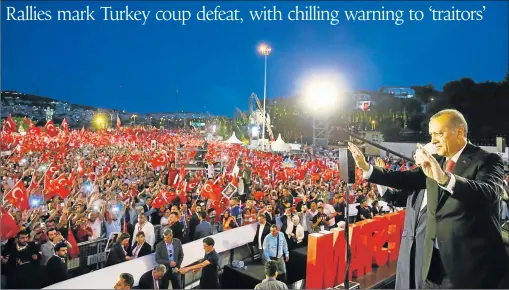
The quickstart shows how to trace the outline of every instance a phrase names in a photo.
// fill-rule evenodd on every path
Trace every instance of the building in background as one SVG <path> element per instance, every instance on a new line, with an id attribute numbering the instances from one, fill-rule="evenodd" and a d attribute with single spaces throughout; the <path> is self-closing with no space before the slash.
<path id="1" fill-rule="evenodd" d="M 380 92 L 393 95 L 394 97 L 399 98 L 407 99 L 412 98 L 415 96 L 415 90 L 414 90 L 409 87 L 386 86 L 385 86 L 381 87 Z"/>

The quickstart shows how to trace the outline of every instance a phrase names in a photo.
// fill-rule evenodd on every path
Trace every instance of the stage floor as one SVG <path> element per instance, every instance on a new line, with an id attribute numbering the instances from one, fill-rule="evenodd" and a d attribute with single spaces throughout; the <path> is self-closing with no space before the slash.
<path id="1" fill-rule="evenodd" d="M 264 267 L 259 260 L 254 261 L 248 260 L 244 262 L 247 270 L 235 268 L 230 265 L 224 265 L 223 272 L 221 279 L 221 284 L 223 289 L 252 289 L 265 278 Z M 394 285 L 397 261 L 392 261 L 381 267 L 373 266 L 373 272 L 367 274 L 361 277 L 351 279 L 360 284 L 361 289 L 394 289 Z M 303 247 L 290 251 L 290 260 L 287 264 L 287 286 L 299 281 L 305 279 L 306 275 L 307 253 L 307 247 Z"/>
<path id="2" fill-rule="evenodd" d="M 254 261 L 250 260 L 243 261 L 247 267 L 247 270 L 236 268 L 230 265 L 224 265 L 221 284 L 223 289 L 252 289 L 265 278 L 265 272 L 264 265 L 262 265 L 260 259 Z M 290 251 L 290 261 L 286 264 L 287 270 L 286 277 L 288 285 L 296 282 L 300 280 L 305 279 L 307 258 L 307 247 L 303 247 Z"/>

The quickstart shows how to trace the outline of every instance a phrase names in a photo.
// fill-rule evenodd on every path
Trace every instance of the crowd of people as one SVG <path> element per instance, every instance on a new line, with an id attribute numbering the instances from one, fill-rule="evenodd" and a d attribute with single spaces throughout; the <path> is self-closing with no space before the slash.
<path id="1" fill-rule="evenodd" d="M 338 170 L 328 159 L 304 153 L 290 156 L 246 149 L 242 146 L 206 140 L 196 131 L 171 131 L 132 127 L 100 131 L 70 130 L 64 123 L 56 133 L 33 126 L 24 134 L 6 130 L 2 131 L 2 166 L 0 170 L 2 181 L 2 246 L 2 275 L 5 286 L 12 288 L 30 288 L 57 283 L 71 276 L 63 266 L 59 275 L 48 275 L 41 269 L 56 269 L 47 265 L 58 249 L 63 256 L 75 257 L 79 255 L 79 243 L 112 237 L 115 233 L 118 241 L 110 247 L 106 265 L 112 265 L 152 253 L 163 253 L 165 249 L 158 249 L 159 237 L 166 238 L 167 230 L 171 230 L 173 238 L 184 243 L 264 219 L 273 226 L 276 216 L 281 216 L 282 226 L 279 230 L 284 233 L 291 248 L 304 242 L 308 234 L 335 226 L 344 219 L 344 205 L 343 194 L 347 186 L 338 180 Z M 351 202 L 361 202 L 358 219 L 365 219 L 379 213 L 376 203 L 378 196 L 376 186 L 360 181 Z M 41 279 L 35 280 L 22 279 L 26 273 L 41 272 Z"/>
<path id="2" fill-rule="evenodd" d="M 215 233 L 258 222 L 258 229 L 253 244 L 261 253 L 262 260 L 267 261 L 267 275 L 273 275 L 276 266 L 280 281 L 285 279 L 284 259 L 289 249 L 305 245 L 308 234 L 343 226 L 345 218 L 345 200 L 346 185 L 339 180 L 337 164 L 329 158 L 308 153 L 287 155 L 251 150 L 242 146 L 207 140 L 196 131 L 173 131 L 130 127 L 99 131 L 71 130 L 63 123 L 60 130 L 46 124 L 44 132 L 30 123 L 30 130 L 22 135 L 12 129 L 2 131 L 2 151 L 0 173 L 2 180 L 2 288 L 39 288 L 66 280 L 73 275 L 67 271 L 67 259 L 79 257 L 79 243 L 117 237 L 109 250 L 106 267 L 154 253 L 158 266 L 140 279 L 139 284 L 156 289 L 165 288 L 169 282 L 174 289 L 182 289 L 181 274 L 202 269 L 207 288 L 217 288 L 217 254 L 213 249 L 215 241 L 209 237 Z M 359 171 L 349 203 L 359 203 L 356 220 L 364 220 L 383 213 L 379 200 L 382 194 L 376 185 L 366 182 Z M 182 244 L 204 238 L 205 259 L 201 264 L 188 268 L 181 267 L 184 255 Z M 405 170 L 411 167 L 400 159 L 386 158 L 383 165 L 386 169 Z M 130 274 L 122 273 L 115 288 L 132 287 L 134 282 Z M 274 256 L 272 244 L 277 243 L 281 237 L 287 248 Z M 281 218 L 281 227 L 276 227 L 276 216 Z M 374 165 L 375 159 L 369 161 Z"/>

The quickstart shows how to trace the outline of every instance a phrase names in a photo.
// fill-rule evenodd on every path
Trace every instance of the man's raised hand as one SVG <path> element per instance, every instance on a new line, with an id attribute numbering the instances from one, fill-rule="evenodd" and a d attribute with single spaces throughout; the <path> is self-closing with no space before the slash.
<path id="1" fill-rule="evenodd" d="M 358 167 L 364 171 L 369 171 L 369 164 L 367 163 L 365 158 L 363 154 L 359 148 L 357 146 L 350 142 L 348 142 L 348 148 L 352 154 L 353 157 L 355 161 L 357 167 Z"/>

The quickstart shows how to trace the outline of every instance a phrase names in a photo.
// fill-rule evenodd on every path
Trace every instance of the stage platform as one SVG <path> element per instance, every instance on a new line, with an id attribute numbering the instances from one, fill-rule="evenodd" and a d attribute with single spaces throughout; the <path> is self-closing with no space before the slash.
<path id="1" fill-rule="evenodd" d="M 265 272 L 264 265 L 262 265 L 260 259 L 254 261 L 250 260 L 244 261 L 247 270 L 236 268 L 230 265 L 224 265 L 221 283 L 222 289 L 252 289 L 265 278 Z M 303 247 L 290 251 L 290 261 L 286 264 L 287 270 L 286 283 L 289 285 L 301 280 L 305 279 L 307 256 L 307 247 Z"/>
<path id="2" fill-rule="evenodd" d="M 265 278 L 264 267 L 259 259 L 254 261 L 250 260 L 244 261 L 246 270 L 233 267 L 230 265 L 224 265 L 223 272 L 221 279 L 221 284 L 223 289 L 252 289 Z M 397 261 L 392 261 L 381 267 L 373 266 L 373 272 L 367 274 L 361 277 L 351 279 L 359 283 L 362 289 L 394 289 L 396 269 Z M 297 249 L 290 251 L 290 260 L 287 264 L 287 284 L 290 289 L 293 283 L 301 285 L 301 289 L 305 288 L 305 284 L 307 257 L 307 247 L 302 247 Z"/>

